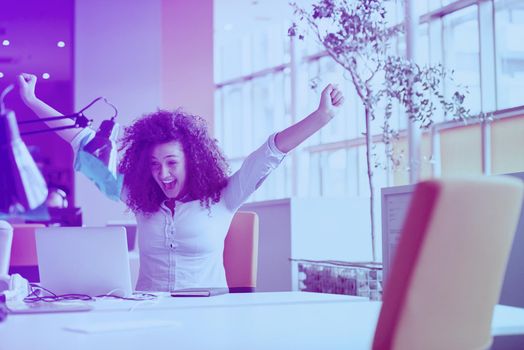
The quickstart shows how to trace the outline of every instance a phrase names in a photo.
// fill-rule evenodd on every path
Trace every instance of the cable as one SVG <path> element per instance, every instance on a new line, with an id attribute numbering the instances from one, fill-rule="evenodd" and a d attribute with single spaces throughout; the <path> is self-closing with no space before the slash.
<path id="1" fill-rule="evenodd" d="M 158 296 L 153 294 L 147 293 L 132 293 L 133 297 L 124 297 L 110 294 L 120 289 L 115 289 L 111 291 L 107 294 L 99 295 L 93 297 L 85 294 L 70 294 L 58 295 L 51 291 L 43 287 L 34 284 L 30 284 L 30 292 L 27 297 L 24 298 L 24 302 L 29 303 L 33 303 L 41 301 L 44 302 L 57 302 L 66 300 L 69 301 L 73 300 L 90 301 L 96 301 L 97 298 L 112 298 L 121 300 L 136 301 L 145 301 L 157 299 Z M 42 291 L 46 292 L 51 295 L 40 296 L 40 294 Z"/>
<path id="2" fill-rule="evenodd" d="M 114 120 L 118 114 L 118 109 L 104 97 L 100 97 L 96 98 L 92 101 L 86 106 L 79 111 L 78 114 L 83 114 L 83 112 L 90 108 L 93 105 L 100 100 L 101 100 L 111 107 L 112 107 L 114 113 L 112 117 L 111 116 L 111 120 Z"/>

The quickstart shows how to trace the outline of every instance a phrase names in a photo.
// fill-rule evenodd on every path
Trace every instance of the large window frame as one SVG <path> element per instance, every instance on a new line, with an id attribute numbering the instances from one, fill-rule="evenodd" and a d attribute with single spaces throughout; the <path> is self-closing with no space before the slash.
<path id="1" fill-rule="evenodd" d="M 443 35 L 445 19 L 471 6 L 476 7 L 479 48 L 480 104 L 478 113 L 487 117 L 465 123 L 448 120 L 436 123 L 421 136 L 426 139 L 426 152 L 422 152 L 422 167 L 428 170 L 421 173 L 424 178 L 448 175 L 444 169 L 447 165 L 441 154 L 441 136 L 445 133 L 478 124 L 480 132 L 481 173 L 492 174 L 491 129 L 493 123 L 524 115 L 524 98 L 521 105 L 508 108 L 497 108 L 498 91 L 495 22 L 496 0 L 457 0 L 433 9 L 434 0 L 420 7 L 428 11 L 420 15 L 419 25 L 427 32 L 429 44 L 425 46 L 429 63 L 445 62 Z M 344 137 L 332 140 L 328 137 L 329 129 L 323 130 L 291 154 L 282 169 L 251 199 L 256 200 L 273 199 L 292 196 L 369 196 L 363 151 L 365 147 L 365 138 L 359 135 L 362 128 L 358 120 L 364 118 L 352 118 L 356 123 L 348 127 L 355 131 L 351 137 Z M 235 86 L 242 86 L 247 90 L 256 81 L 287 74 L 283 90 L 289 101 L 280 109 L 283 113 L 282 121 L 274 131 L 280 130 L 313 110 L 318 94 L 310 90 L 304 92 L 304 85 L 312 83 L 304 78 L 304 72 L 310 70 L 314 72 L 328 54 L 316 51 L 310 43 L 298 44 L 294 38 L 289 38 L 287 53 L 283 57 L 287 60 L 280 64 L 216 83 L 217 118 L 215 133 L 217 138 L 225 147 L 227 157 L 231 146 L 229 139 L 250 138 L 236 130 L 234 136 L 227 133 L 228 124 L 224 122 L 224 91 Z M 377 191 L 382 187 L 406 184 L 408 179 L 405 162 L 396 170 L 386 161 L 382 161 L 377 178 Z M 234 171 L 246 156 L 258 145 L 246 143 L 246 147 L 229 159 Z M 347 95 L 351 107 L 343 113 L 360 115 L 359 100 Z M 397 143 L 397 151 L 401 153 L 407 150 L 406 141 Z M 338 192 L 331 187 L 332 181 L 345 183 Z M 380 146 L 382 135 L 377 133 L 372 136 L 374 143 Z M 250 108 L 243 108 L 241 112 L 246 119 L 251 119 Z M 335 164 L 336 174 L 329 174 L 327 164 Z M 404 128 L 400 133 L 400 140 L 406 140 L 407 136 Z M 405 126 L 405 121 L 398 119 L 399 126 Z M 254 125 L 253 121 L 246 120 L 247 125 Z M 397 9 L 397 14 L 402 15 L 403 11 Z"/>

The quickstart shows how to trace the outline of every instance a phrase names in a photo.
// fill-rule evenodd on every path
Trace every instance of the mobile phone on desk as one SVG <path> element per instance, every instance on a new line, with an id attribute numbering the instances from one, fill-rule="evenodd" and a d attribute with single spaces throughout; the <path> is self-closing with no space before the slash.
<path id="1" fill-rule="evenodd" d="M 172 290 L 170 293 L 172 297 L 208 297 L 223 294 L 229 293 L 229 288 L 187 288 L 183 289 Z"/>

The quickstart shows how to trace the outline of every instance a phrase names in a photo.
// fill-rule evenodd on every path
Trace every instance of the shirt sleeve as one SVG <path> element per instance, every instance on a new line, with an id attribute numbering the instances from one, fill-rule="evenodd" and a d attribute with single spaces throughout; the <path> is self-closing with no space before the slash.
<path id="1" fill-rule="evenodd" d="M 227 207 L 231 210 L 237 210 L 249 197 L 263 182 L 272 171 L 278 167 L 287 154 L 278 149 L 275 143 L 276 132 L 261 146 L 247 157 L 238 171 L 231 176 L 227 185 L 223 192 L 223 196 Z"/>
<path id="2" fill-rule="evenodd" d="M 123 181 L 123 176 L 117 172 L 115 173 L 111 171 L 98 159 L 89 153 L 82 151 L 83 147 L 91 141 L 96 135 L 95 131 L 90 128 L 85 128 L 76 135 L 70 142 L 74 152 L 74 169 L 77 171 L 82 173 L 96 185 L 101 192 L 105 194 L 109 198 L 118 201 L 127 195 L 122 193 Z"/>
<path id="3" fill-rule="evenodd" d="M 95 137 L 96 132 L 92 129 L 88 127 L 87 127 L 83 129 L 71 140 L 70 144 L 73 150 L 74 154 L 74 159 L 75 163 L 77 158 L 78 152 L 81 146 L 86 144 Z"/>

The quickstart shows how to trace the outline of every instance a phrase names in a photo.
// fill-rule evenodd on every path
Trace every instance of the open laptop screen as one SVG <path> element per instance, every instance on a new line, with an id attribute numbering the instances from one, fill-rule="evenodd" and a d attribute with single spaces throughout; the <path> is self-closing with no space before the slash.
<path id="1" fill-rule="evenodd" d="M 130 296 L 132 291 L 126 233 L 124 227 L 48 227 L 39 229 L 35 233 L 40 279 L 40 285 L 56 294 L 85 294 L 91 296 L 110 294 L 121 296 Z"/>

